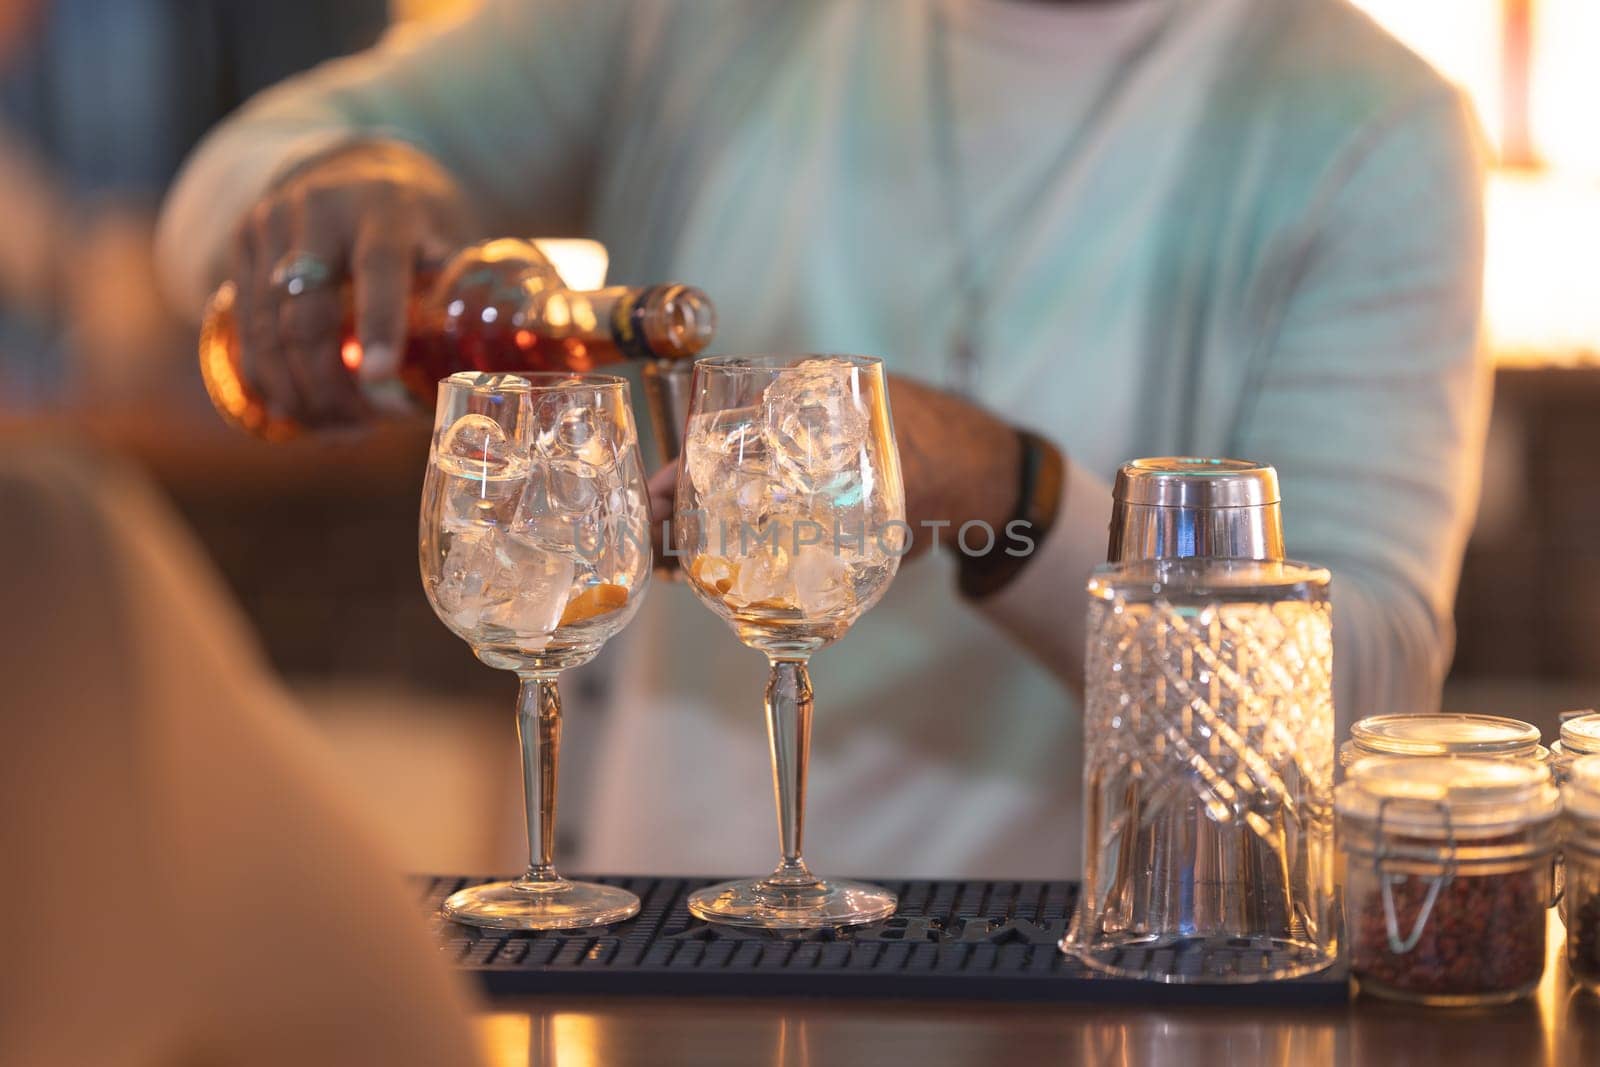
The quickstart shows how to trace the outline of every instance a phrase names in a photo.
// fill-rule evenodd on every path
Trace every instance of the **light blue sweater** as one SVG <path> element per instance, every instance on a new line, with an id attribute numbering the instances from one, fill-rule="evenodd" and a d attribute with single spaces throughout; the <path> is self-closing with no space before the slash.
<path id="1" fill-rule="evenodd" d="M 978 401 L 1057 440 L 1071 457 L 1066 514 L 1020 582 L 980 612 L 955 596 L 947 560 L 908 563 L 885 601 L 819 661 L 809 851 L 824 873 L 1061 875 L 1077 865 L 1083 579 L 1104 552 L 1110 476 L 1127 457 L 1181 453 L 1251 457 L 1279 468 L 1289 553 L 1333 569 L 1339 718 L 1434 708 L 1451 649 L 1451 599 L 1474 504 L 1489 389 L 1479 351 L 1481 154 L 1463 97 L 1341 0 L 1168 0 L 1171 20 L 1135 59 L 1120 91 L 1084 118 L 1084 95 L 1104 82 L 1063 66 L 1059 99 L 1037 91 L 1050 50 L 1017 56 L 1017 92 L 999 62 L 979 71 L 970 36 L 1015 17 L 1069 35 L 1084 12 L 994 0 L 952 0 L 951 27 L 970 65 L 954 70 L 962 145 L 1033 123 L 1038 137 L 971 165 L 970 198 L 990 283 Z M 207 140 L 176 189 L 163 220 L 162 251 L 173 285 L 193 303 L 219 277 L 226 232 L 279 167 L 357 131 L 403 136 L 434 152 L 485 206 L 496 232 L 595 235 L 611 248 L 614 281 L 678 279 L 704 286 L 723 310 L 719 349 L 857 351 L 884 355 L 892 370 L 940 380 L 946 372 L 959 255 L 934 168 L 926 74 L 931 0 L 591 0 L 495 2 L 451 30 L 393 38 L 373 53 L 324 68 L 264 96 Z M 625 642 L 626 679 L 583 805 L 591 864 L 654 871 L 763 869 L 774 848 L 759 701 L 763 665 L 681 588 L 658 584 Z M 1081 130 L 1082 146 L 1058 167 L 1063 140 Z"/>

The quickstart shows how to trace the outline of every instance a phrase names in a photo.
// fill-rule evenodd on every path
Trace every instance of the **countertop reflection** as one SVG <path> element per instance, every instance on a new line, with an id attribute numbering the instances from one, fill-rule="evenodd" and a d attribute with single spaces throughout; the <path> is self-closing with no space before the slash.
<path id="1" fill-rule="evenodd" d="M 521 998 L 497 1001 L 479 1023 L 488 1062 L 497 1067 L 587 1067 L 612 1064 L 731 1063 L 785 1067 L 903 1062 L 932 1065 L 1069 1063 L 1201 1067 L 1213 1064 L 1312 1067 L 1316 1065 L 1495 1065 L 1499 1067 L 1559 1067 L 1600 1064 L 1600 1001 L 1570 987 L 1561 957 L 1563 930 L 1552 914 L 1547 968 L 1536 998 L 1511 1007 L 1482 1010 L 1425 1010 L 1360 997 L 1345 1007 L 1317 1009 L 1252 1009 L 1243 990 L 1239 1007 L 1152 1008 L 1062 1005 L 783 999 Z"/>

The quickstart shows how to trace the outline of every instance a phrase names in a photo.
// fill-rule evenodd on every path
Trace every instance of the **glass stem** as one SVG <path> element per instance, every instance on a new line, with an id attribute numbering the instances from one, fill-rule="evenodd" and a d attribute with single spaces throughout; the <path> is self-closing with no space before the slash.
<path id="1" fill-rule="evenodd" d="M 556 872 L 552 859 L 554 846 L 561 730 L 561 703 L 556 674 L 545 672 L 520 673 L 517 726 L 522 760 L 524 800 L 529 857 L 529 868 L 517 884 L 532 888 L 555 888 L 567 884 Z"/>
<path id="2" fill-rule="evenodd" d="M 808 869 L 802 856 L 806 781 L 813 705 L 813 692 L 805 659 L 772 659 L 765 701 L 782 858 L 768 882 L 784 886 L 816 885 L 817 880 Z"/>

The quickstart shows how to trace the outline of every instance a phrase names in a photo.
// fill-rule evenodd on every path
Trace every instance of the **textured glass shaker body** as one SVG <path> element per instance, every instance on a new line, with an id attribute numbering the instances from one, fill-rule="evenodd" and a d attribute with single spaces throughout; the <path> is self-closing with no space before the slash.
<path id="1" fill-rule="evenodd" d="M 1257 981 L 1315 972 L 1329 965 L 1337 955 L 1332 810 L 1333 737 L 1331 615 L 1326 570 L 1277 561 L 1182 559 L 1103 566 L 1089 582 L 1085 795 L 1085 875 L 1079 905 L 1062 947 L 1096 970 L 1172 982 Z M 1264 950 L 1262 970 L 1225 976 L 1169 974 L 1157 950 L 1246 938 Z"/>

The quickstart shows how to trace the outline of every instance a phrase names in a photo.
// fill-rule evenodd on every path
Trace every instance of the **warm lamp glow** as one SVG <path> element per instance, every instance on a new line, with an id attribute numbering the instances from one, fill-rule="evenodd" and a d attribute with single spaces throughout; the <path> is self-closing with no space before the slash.
<path id="1" fill-rule="evenodd" d="M 480 1056 L 489 1067 L 528 1067 L 533 1061 L 531 1044 L 532 1020 L 526 1012 L 485 1012 L 478 1015 L 475 1020 Z"/>
<path id="2" fill-rule="evenodd" d="M 467 10 L 472 6 L 473 0 L 390 0 L 391 20 L 398 22 L 433 19 L 456 15 Z"/>
<path id="3" fill-rule="evenodd" d="M 540 1012 L 485 1012 L 476 1016 L 475 1021 L 480 1055 L 489 1067 L 595 1067 L 604 1060 L 600 1017 L 588 1012 L 564 1011 Z"/>
<path id="4" fill-rule="evenodd" d="M 1600 0 L 1537 0 L 1532 9 L 1533 35 L 1530 94 L 1530 133 L 1535 153 L 1541 161 L 1553 167 L 1600 175 L 1600 38 Z M 1590 297 L 1600 302 L 1600 292 Z"/>
<path id="5" fill-rule="evenodd" d="M 1600 96 L 1600 0 L 1353 0 L 1356 4 L 1471 95 L 1493 143 L 1542 170 L 1499 170 L 1491 176 L 1487 200 L 1486 320 L 1490 342 L 1500 363 L 1568 363 L 1600 360 L 1600 122 L 1594 115 Z M 1527 104 L 1507 114 L 1506 100 Z"/>
<path id="6" fill-rule="evenodd" d="M 1490 178 L 1487 206 L 1486 318 L 1491 343 L 1500 363 L 1507 364 L 1600 361 L 1600 180 L 1546 173 L 1498 172 Z"/>
<path id="7" fill-rule="evenodd" d="M 534 243 L 552 263 L 569 289 L 581 290 L 599 289 L 604 285 L 609 263 L 608 253 L 604 245 L 596 241 L 583 239 L 539 238 Z"/>
<path id="8" fill-rule="evenodd" d="M 544 303 L 544 312 L 543 317 L 546 324 L 558 332 L 563 332 L 572 323 L 571 303 L 562 292 L 553 292 Z"/>
<path id="9" fill-rule="evenodd" d="M 346 340 L 342 345 L 340 351 L 341 361 L 345 367 L 351 371 L 358 371 L 363 361 L 364 354 L 360 344 L 356 339 L 352 338 Z"/>
<path id="10" fill-rule="evenodd" d="M 1354 4 L 1435 67 L 1441 74 L 1464 89 L 1472 99 L 1490 141 L 1497 150 L 1502 147 L 1503 127 L 1502 25 L 1503 0 L 1354 0 Z M 1591 4 L 1596 0 L 1572 0 L 1578 4 Z"/>

